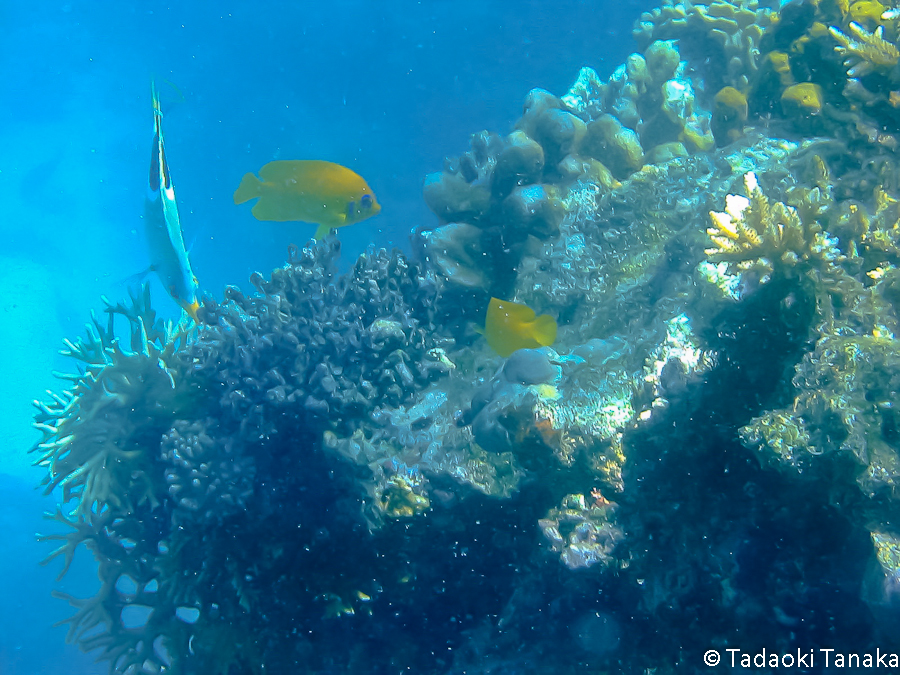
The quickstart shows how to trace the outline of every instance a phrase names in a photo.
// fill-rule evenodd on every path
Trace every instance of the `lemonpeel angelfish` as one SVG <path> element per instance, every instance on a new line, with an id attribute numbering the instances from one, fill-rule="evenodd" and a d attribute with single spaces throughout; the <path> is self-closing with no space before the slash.
<path id="1" fill-rule="evenodd" d="M 553 345 L 557 334 L 557 322 L 548 315 L 536 316 L 535 312 L 525 305 L 492 297 L 487 311 L 484 334 L 490 347 L 502 357 L 508 357 L 518 349 L 531 349 Z"/>
<path id="2" fill-rule="evenodd" d="M 234 194 L 234 203 L 239 204 L 258 198 L 250 213 L 259 221 L 304 221 L 319 225 L 313 237 L 318 240 L 326 236 L 331 229 L 353 224 L 378 214 L 382 210 L 373 192 L 364 179 L 349 168 L 331 162 L 318 160 L 278 160 L 267 163 L 260 169 L 258 178 L 251 173 L 246 173 Z"/>

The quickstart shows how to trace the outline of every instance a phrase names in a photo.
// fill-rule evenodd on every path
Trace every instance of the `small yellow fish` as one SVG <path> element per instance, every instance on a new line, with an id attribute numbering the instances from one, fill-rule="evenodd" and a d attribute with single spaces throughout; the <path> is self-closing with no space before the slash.
<path id="1" fill-rule="evenodd" d="M 319 224 L 314 237 L 320 239 L 328 234 L 329 230 L 356 223 L 379 213 L 381 209 L 371 189 L 363 178 L 348 168 L 331 162 L 316 160 L 281 160 L 268 163 L 259 170 L 259 179 L 251 173 L 246 173 L 234 195 L 235 205 L 256 198 L 260 198 L 251 211 L 256 219 L 266 221 L 303 221 Z"/>
<path id="2" fill-rule="evenodd" d="M 507 357 L 518 349 L 535 348 L 552 345 L 556 338 L 557 322 L 548 315 L 536 316 L 534 311 L 527 306 L 513 302 L 491 298 L 487 312 L 484 333 L 490 347 L 502 357 Z"/>

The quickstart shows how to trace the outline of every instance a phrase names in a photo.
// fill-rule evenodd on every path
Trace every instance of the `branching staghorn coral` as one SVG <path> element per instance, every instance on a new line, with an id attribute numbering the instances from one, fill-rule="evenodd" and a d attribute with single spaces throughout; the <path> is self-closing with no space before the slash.
<path id="1" fill-rule="evenodd" d="M 66 348 L 62 353 L 80 362 L 79 373 L 59 376 L 73 383 L 72 389 L 46 403 L 36 402 L 35 426 L 44 437 L 32 450 L 40 454 L 35 464 L 48 468 L 44 483 L 47 495 L 57 487 L 63 488 L 63 502 L 77 501 L 77 513 L 86 517 L 109 505 L 127 511 L 147 500 L 156 500 L 154 487 L 148 474 L 149 458 L 142 444 L 144 432 L 155 427 L 164 428 L 180 406 L 173 372 L 166 363 L 184 342 L 185 332 L 170 325 L 155 322 L 155 316 L 149 306 L 149 292 L 146 287 L 141 296 L 133 296 L 131 307 L 107 305 L 108 322 L 105 328 L 95 316 L 88 328 L 86 337 L 75 342 L 66 341 Z M 130 350 L 124 349 L 114 332 L 114 318 L 123 315 L 128 321 Z"/>
<path id="2" fill-rule="evenodd" d="M 800 263 L 816 264 L 829 261 L 837 255 L 833 240 L 829 238 L 815 218 L 802 216 L 798 209 L 780 202 L 771 202 L 759 187 L 755 173 L 749 171 L 744 177 L 744 186 L 747 196 L 728 194 L 724 212 L 710 211 L 712 226 L 706 230 L 714 246 L 705 250 L 712 262 L 726 262 L 737 272 L 757 271 L 763 276 L 770 274 L 786 276 Z"/>
<path id="3" fill-rule="evenodd" d="M 844 59 L 848 69 L 848 75 L 852 78 L 861 77 L 876 71 L 886 71 L 895 67 L 900 59 L 900 50 L 892 43 L 884 39 L 882 26 L 877 27 L 874 32 L 870 32 L 856 22 L 851 22 L 848 27 L 849 36 L 833 25 L 828 29 L 830 33 L 839 44 L 835 49 Z"/>

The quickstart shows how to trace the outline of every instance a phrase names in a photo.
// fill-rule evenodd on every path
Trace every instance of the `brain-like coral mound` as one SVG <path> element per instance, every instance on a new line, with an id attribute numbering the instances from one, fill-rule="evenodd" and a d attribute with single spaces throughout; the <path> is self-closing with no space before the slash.
<path id="1" fill-rule="evenodd" d="M 177 508 L 190 512 L 199 512 L 202 518 L 212 521 L 225 518 L 246 509 L 253 492 L 256 470 L 254 457 L 236 453 L 236 444 L 231 436 L 218 436 L 216 420 L 211 419 L 194 421 L 176 420 L 160 441 L 160 458 L 166 466 L 165 477 L 170 498 L 175 502 Z"/>

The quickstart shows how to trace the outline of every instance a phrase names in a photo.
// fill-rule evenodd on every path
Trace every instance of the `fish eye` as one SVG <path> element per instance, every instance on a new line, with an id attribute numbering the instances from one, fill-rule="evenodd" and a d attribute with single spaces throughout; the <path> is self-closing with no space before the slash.
<path id="1" fill-rule="evenodd" d="M 373 203 L 373 197 L 369 194 L 364 194 L 361 198 L 361 206 L 363 209 L 367 209 L 371 208 Z"/>

